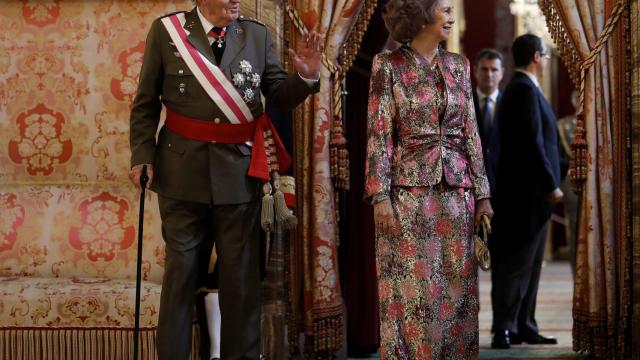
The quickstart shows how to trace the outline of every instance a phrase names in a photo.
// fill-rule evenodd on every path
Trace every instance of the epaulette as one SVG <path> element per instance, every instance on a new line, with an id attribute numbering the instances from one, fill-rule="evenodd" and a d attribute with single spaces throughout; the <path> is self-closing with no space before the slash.
<path id="1" fill-rule="evenodd" d="M 185 13 L 188 11 L 174 11 L 176 12 L 169 13 L 164 15 L 158 18 L 160 19 L 171 16 L 177 14 L 181 13 Z"/>
<path id="2" fill-rule="evenodd" d="M 242 15 L 241 14 L 238 18 L 239 21 L 250 21 L 266 27 L 266 25 L 262 22 L 254 18 Z"/>

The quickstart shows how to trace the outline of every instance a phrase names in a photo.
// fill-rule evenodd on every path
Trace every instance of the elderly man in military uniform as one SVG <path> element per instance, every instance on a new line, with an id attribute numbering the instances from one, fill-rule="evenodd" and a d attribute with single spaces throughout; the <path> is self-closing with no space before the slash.
<path id="1" fill-rule="evenodd" d="M 288 75 L 279 63 L 267 27 L 255 20 L 239 15 L 240 0 L 197 0 L 194 10 L 170 14 L 154 21 L 148 34 L 137 95 L 132 106 L 130 124 L 130 143 L 132 155 L 131 181 L 139 187 L 143 164 L 147 167 L 150 189 L 157 192 L 166 249 L 165 265 L 158 325 L 157 346 L 160 359 L 186 359 L 190 354 L 195 291 L 199 259 L 208 257 L 213 241 L 218 251 L 220 303 L 222 318 L 221 359 L 259 359 L 261 291 L 259 261 L 261 179 L 247 175 L 253 167 L 252 159 L 259 150 L 255 141 L 242 135 L 264 117 L 260 94 L 284 109 L 293 108 L 319 89 L 318 81 L 324 40 L 322 35 L 311 31 L 298 51 L 288 50 L 297 73 Z M 167 118 L 156 139 L 162 105 L 166 106 Z"/>

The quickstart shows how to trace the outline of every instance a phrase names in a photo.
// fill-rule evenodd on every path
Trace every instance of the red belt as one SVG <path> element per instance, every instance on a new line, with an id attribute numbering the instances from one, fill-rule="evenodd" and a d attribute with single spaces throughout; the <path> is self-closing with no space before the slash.
<path id="1" fill-rule="evenodd" d="M 275 170 L 270 165 L 270 161 L 277 160 L 278 172 L 285 172 L 291 164 L 291 159 L 280 139 L 270 118 L 264 113 L 254 121 L 244 124 L 237 124 L 225 123 L 217 124 L 210 121 L 189 118 L 167 109 L 167 114 L 165 125 L 169 130 L 189 139 L 206 142 L 214 142 L 226 144 L 242 144 L 249 141 L 253 142 L 250 165 L 248 175 L 266 181 L 270 181 L 270 172 Z M 265 140 L 265 133 L 267 129 L 271 131 L 274 142 L 272 149 L 275 149 L 275 159 L 268 157 Z"/>

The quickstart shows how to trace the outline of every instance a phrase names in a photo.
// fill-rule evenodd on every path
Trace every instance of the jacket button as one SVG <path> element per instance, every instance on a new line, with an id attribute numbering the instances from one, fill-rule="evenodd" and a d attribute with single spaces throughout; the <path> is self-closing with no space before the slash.
<path id="1" fill-rule="evenodd" d="M 216 117 L 214 120 L 215 125 L 216 124 L 218 124 L 222 121 L 220 119 Z"/>
<path id="2" fill-rule="evenodd" d="M 171 148 L 172 146 L 171 142 L 170 144 L 169 142 L 168 147 Z"/>
<path id="3" fill-rule="evenodd" d="M 178 72 L 181 76 L 184 72 L 181 68 Z"/>

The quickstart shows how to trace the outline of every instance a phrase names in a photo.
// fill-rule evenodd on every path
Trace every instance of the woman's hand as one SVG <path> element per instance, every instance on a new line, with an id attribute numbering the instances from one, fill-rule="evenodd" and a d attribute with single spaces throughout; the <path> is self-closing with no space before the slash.
<path id="1" fill-rule="evenodd" d="M 476 205 L 475 218 L 475 226 L 478 227 L 481 225 L 482 221 L 482 215 L 486 215 L 490 221 L 494 214 L 494 213 L 490 203 L 489 199 L 483 199 L 478 201 Z"/>
<path id="2" fill-rule="evenodd" d="M 400 231 L 400 225 L 393 213 L 393 209 L 391 203 L 389 199 L 384 200 L 374 204 L 374 218 L 376 230 L 377 233 L 383 235 L 388 235 L 392 234 L 397 235 Z"/>

